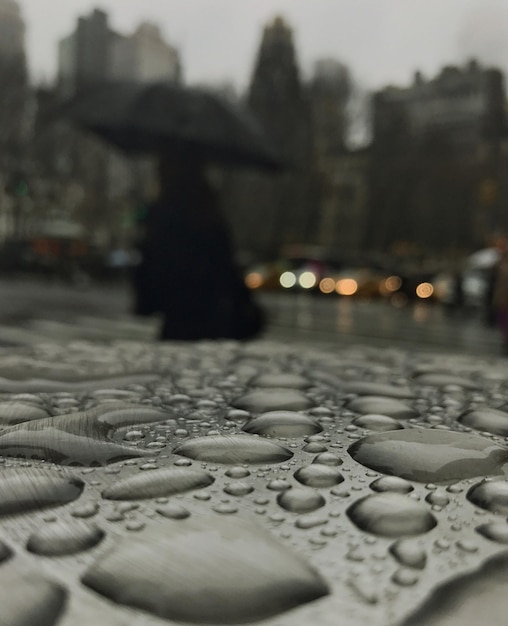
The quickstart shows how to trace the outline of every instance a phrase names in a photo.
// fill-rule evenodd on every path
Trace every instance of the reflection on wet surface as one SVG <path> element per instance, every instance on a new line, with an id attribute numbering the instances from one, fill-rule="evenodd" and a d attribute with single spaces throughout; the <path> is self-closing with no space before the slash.
<path id="1" fill-rule="evenodd" d="M 504 602 L 500 584 L 506 565 L 502 550 L 508 542 L 508 446 L 505 437 L 508 366 L 502 363 L 483 363 L 467 357 L 436 357 L 359 346 L 326 352 L 265 342 L 243 345 L 232 342 L 156 346 L 125 341 L 99 346 L 78 341 L 67 346 L 40 345 L 21 352 L 0 352 L 0 576 L 4 576 L 0 618 L 5 624 L 79 626 L 98 623 L 158 626 L 187 623 L 233 624 L 262 622 L 268 626 L 336 625 L 339 613 L 344 625 L 457 624 L 481 614 L 483 602 Z M 471 607 L 458 622 L 447 596 Z M 482 588 L 474 601 L 463 589 Z M 4 592 L 15 580 L 22 594 Z"/>

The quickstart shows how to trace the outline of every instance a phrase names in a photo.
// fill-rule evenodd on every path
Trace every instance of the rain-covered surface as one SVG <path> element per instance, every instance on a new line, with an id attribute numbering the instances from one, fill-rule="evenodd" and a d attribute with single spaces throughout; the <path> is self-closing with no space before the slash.
<path id="1" fill-rule="evenodd" d="M 355 346 L 327 351 L 267 341 L 244 345 L 231 342 L 157 345 L 122 341 L 99 344 L 82 342 L 1 349 L 0 354 L 0 623 L 18 625 L 129 625 L 262 623 L 272 626 L 313 624 L 351 626 L 371 623 L 377 626 L 505 624 L 508 562 L 508 362 L 496 359 Z"/>

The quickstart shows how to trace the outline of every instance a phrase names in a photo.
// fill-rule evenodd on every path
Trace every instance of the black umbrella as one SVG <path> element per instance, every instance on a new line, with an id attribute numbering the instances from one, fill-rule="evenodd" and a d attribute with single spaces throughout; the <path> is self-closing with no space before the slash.
<path id="1" fill-rule="evenodd" d="M 211 160 L 232 165 L 250 166 L 275 170 L 283 168 L 281 160 L 257 123 L 245 110 L 204 89 L 186 88 L 171 84 L 161 83 L 145 85 L 127 83 L 106 83 L 79 94 L 59 108 L 58 115 L 106 140 L 124 152 L 134 154 L 153 154 L 185 150 Z"/>

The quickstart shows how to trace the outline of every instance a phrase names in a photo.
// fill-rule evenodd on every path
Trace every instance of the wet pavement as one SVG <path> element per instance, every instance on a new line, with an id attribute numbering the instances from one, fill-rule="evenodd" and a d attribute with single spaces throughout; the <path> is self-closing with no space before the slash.
<path id="1" fill-rule="evenodd" d="M 391 347 L 344 346 L 327 349 L 272 341 L 165 344 L 119 340 L 104 344 L 77 340 L 0 348 L 0 588 L 4 590 L 0 610 L 0 622 L 8 624 L 108 625 L 219 624 L 261 623 L 273 626 L 312 624 L 354 626 L 372 623 L 381 626 L 420 624 L 472 625 L 505 623 L 505 580 L 508 576 L 508 480 L 508 363 L 497 358 L 422 353 Z"/>
<path id="2" fill-rule="evenodd" d="M 270 300 L 273 338 L 242 344 L 234 342 L 154 343 L 154 322 L 134 322 L 128 315 L 128 300 L 109 290 L 77 293 L 60 308 L 61 288 L 34 289 L 28 302 L 10 297 L 0 331 L 18 333 L 17 340 L 0 348 L 0 623 L 43 626 L 229 624 L 356 626 L 505 625 L 508 568 L 508 361 L 496 356 L 496 337 L 475 318 L 463 319 L 463 328 L 478 328 L 483 343 L 464 330 L 450 343 L 463 349 L 453 352 L 437 342 L 438 332 L 409 311 L 394 324 L 399 340 L 387 341 L 386 309 L 359 306 L 346 327 L 343 309 L 313 300 Z M 302 323 L 311 314 L 320 319 L 318 331 Z M 27 314 L 14 319 L 23 306 Z"/>

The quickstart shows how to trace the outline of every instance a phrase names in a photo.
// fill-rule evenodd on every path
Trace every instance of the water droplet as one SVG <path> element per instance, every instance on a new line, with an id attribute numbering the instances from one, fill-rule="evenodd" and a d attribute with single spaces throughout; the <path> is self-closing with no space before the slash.
<path id="1" fill-rule="evenodd" d="M 212 510 L 216 512 L 217 513 L 226 515 L 238 513 L 238 507 L 231 503 L 219 503 L 219 504 L 212 506 Z"/>
<path id="2" fill-rule="evenodd" d="M 251 385 L 256 387 L 271 388 L 302 389 L 305 389 L 311 386 L 311 382 L 306 378 L 298 374 L 286 373 L 272 373 L 268 374 L 262 374 L 257 376 L 251 381 Z"/>
<path id="3" fill-rule="evenodd" d="M 353 523 L 360 529 L 373 534 L 388 537 L 397 537 L 415 535 L 425 533 L 432 529 L 437 523 L 435 519 L 426 507 L 405 496 L 395 493 L 386 492 L 367 496 L 355 502 L 347 509 L 347 513 Z"/>
<path id="4" fill-rule="evenodd" d="M 332 487 L 344 481 L 344 478 L 340 472 L 334 467 L 314 463 L 310 465 L 299 469 L 294 473 L 294 477 L 301 483 L 309 487 L 318 488 Z"/>
<path id="5" fill-rule="evenodd" d="M 483 408 L 466 412 L 459 416 L 458 421 L 470 428 L 483 432 L 487 432 L 503 436 L 508 436 L 508 413 L 504 411 L 488 408 Z"/>
<path id="6" fill-rule="evenodd" d="M 352 444 L 348 451 L 354 460 L 371 469 L 381 472 L 420 482 L 446 482 L 491 474 L 499 474 L 503 465 L 508 459 L 508 451 L 479 436 L 456 432 L 433 429 L 411 429 L 370 435 Z"/>
<path id="7" fill-rule="evenodd" d="M 391 417 L 377 414 L 367 414 L 362 416 L 358 417 L 353 420 L 353 424 L 361 428 L 363 428 L 378 432 L 384 432 L 403 429 L 403 425 L 399 422 Z"/>
<path id="8" fill-rule="evenodd" d="M 39 574 L 10 567 L 0 569 L 0 623 L 11 626 L 54 626 L 59 622 L 59 618 L 65 608 L 68 592 L 62 585 Z"/>
<path id="9" fill-rule="evenodd" d="M 247 468 L 240 466 L 236 466 L 228 469 L 225 473 L 226 477 L 237 479 L 241 479 L 250 476 L 250 472 Z"/>
<path id="10" fill-rule="evenodd" d="M 423 548 L 420 547 L 414 540 L 408 539 L 400 539 L 391 545 L 389 551 L 400 564 L 406 567 L 420 569 L 424 569 L 427 561 L 427 556 Z"/>
<path id="11" fill-rule="evenodd" d="M 310 515 L 299 516 L 295 522 L 295 526 L 300 529 L 308 529 L 327 524 L 329 520 L 325 517 L 316 515 L 308 514 Z"/>
<path id="12" fill-rule="evenodd" d="M 257 463 L 279 463 L 290 459 L 293 455 L 289 450 L 273 442 L 253 436 L 243 435 L 224 435 L 218 436 L 199 437 L 187 441 L 175 448 L 173 452 L 196 460 L 228 464 Z"/>
<path id="13" fill-rule="evenodd" d="M 314 600 L 328 593 L 327 585 L 302 558 L 294 554 L 267 532 L 245 519 L 239 520 L 227 517 L 189 520 L 162 528 L 151 528 L 141 535 L 124 539 L 95 563 L 83 577 L 84 584 L 115 602 L 148 611 L 164 619 L 196 623 L 231 624 L 261 620 Z M 126 567 L 125 563 L 136 563 L 136 567 Z"/>
<path id="14" fill-rule="evenodd" d="M 171 519 L 179 520 L 188 518 L 190 516 L 190 512 L 182 506 L 176 503 L 170 503 L 159 506 L 155 509 L 157 513 L 166 518 Z"/>
<path id="15" fill-rule="evenodd" d="M 341 458 L 334 454 L 329 452 L 322 452 L 315 457 L 312 462 L 317 464 L 324 465 L 332 466 L 333 467 L 342 465 L 343 462 Z"/>
<path id="16" fill-rule="evenodd" d="M 90 549 L 102 541 L 105 533 L 98 526 L 87 523 L 76 521 L 71 523 L 59 521 L 43 527 L 30 535 L 27 544 L 27 550 L 38 555 L 55 557 L 69 555 L 86 550 Z"/>
<path id="17" fill-rule="evenodd" d="M 398 419 L 410 419 L 418 416 L 418 412 L 408 405 L 397 399 L 378 396 L 366 396 L 352 399 L 348 404 L 348 409 L 365 415 L 370 414 L 379 414 Z"/>
<path id="18" fill-rule="evenodd" d="M 418 582 L 419 578 L 417 574 L 414 570 L 403 568 L 399 568 L 392 574 L 392 581 L 397 584 L 401 586 L 413 586 Z"/>
<path id="19" fill-rule="evenodd" d="M 111 462 L 149 454 L 134 447 L 116 444 L 110 436 L 114 429 L 136 423 L 166 419 L 168 414 L 145 406 L 136 407 L 115 403 L 107 403 L 87 411 L 35 420 L 10 427 L 0 433 L 0 450 L 4 455 L 43 459 L 63 464 L 102 465 Z"/>
<path id="20" fill-rule="evenodd" d="M 504 480 L 484 480 L 469 489 L 467 493 L 467 499 L 474 504 L 488 511 L 508 515 L 508 481 Z"/>
<path id="21" fill-rule="evenodd" d="M 463 540 L 458 540 L 456 543 L 457 548 L 458 548 L 464 552 L 470 553 L 474 553 L 478 551 L 478 547 L 476 543 L 473 542 L 468 540 L 462 539 Z"/>
<path id="22" fill-rule="evenodd" d="M 324 506 L 326 502 L 324 497 L 319 493 L 310 488 L 292 487 L 279 494 L 277 497 L 278 504 L 283 508 L 291 512 L 302 513 L 312 512 Z"/>
<path id="23" fill-rule="evenodd" d="M 449 626 L 475 626 L 480 623 L 486 623 L 490 626 L 504 626 L 506 622 L 506 589 L 508 582 L 508 556 L 505 552 L 489 559 L 478 569 L 470 573 L 456 577 L 438 586 L 415 612 L 402 622 L 401 626 L 434 626 L 438 624 Z"/>
<path id="24" fill-rule="evenodd" d="M 450 499 L 445 490 L 437 489 L 432 491 L 426 496 L 425 500 L 429 503 L 435 506 L 443 507 L 449 505 Z"/>
<path id="25" fill-rule="evenodd" d="M 36 405 L 17 401 L 0 402 L 0 424 L 5 425 L 12 425 L 28 421 L 40 419 L 48 417 L 48 412 L 41 407 Z"/>
<path id="26" fill-rule="evenodd" d="M 345 384 L 345 393 L 352 393 L 364 396 L 377 396 L 400 399 L 410 399 L 414 397 L 414 393 L 407 387 L 390 385 L 381 383 L 366 381 L 354 381 Z"/>
<path id="27" fill-rule="evenodd" d="M 263 413 L 269 411 L 277 411 L 281 410 L 296 411 L 307 409 L 312 405 L 311 401 L 302 393 L 298 390 L 284 389 L 257 389 L 249 392 L 233 401 L 233 405 L 238 408 L 246 410 L 253 413 Z"/>
<path id="28" fill-rule="evenodd" d="M 230 495 L 240 497 L 248 494 L 254 492 L 254 487 L 250 484 L 242 481 L 238 481 L 227 485 L 224 488 L 224 492 Z"/>
<path id="29" fill-rule="evenodd" d="M 469 379 L 459 376 L 441 373 L 434 373 L 424 373 L 420 374 L 415 377 L 416 382 L 422 385 L 444 387 L 450 385 L 469 390 L 475 390 L 479 389 L 479 385 L 475 382 Z"/>
<path id="30" fill-rule="evenodd" d="M 319 453 L 323 453 L 327 451 L 327 447 L 321 443 L 317 442 L 311 442 L 302 447 L 303 451 L 314 454 Z"/>
<path id="31" fill-rule="evenodd" d="M 308 416 L 292 411 L 272 411 L 263 414 L 253 419 L 242 427 L 244 431 L 253 434 L 277 437 L 299 437 L 314 434 L 322 431 L 322 427 Z"/>
<path id="32" fill-rule="evenodd" d="M 134 532 L 138 532 L 144 529 L 146 525 L 144 521 L 138 520 L 130 520 L 126 522 L 125 527 L 126 530 Z"/>
<path id="33" fill-rule="evenodd" d="M 80 518 L 89 518 L 94 516 L 98 513 L 99 509 L 99 503 L 91 501 L 77 506 L 72 509 L 70 513 L 73 517 Z"/>
<path id="34" fill-rule="evenodd" d="M 407 480 L 394 476 L 385 476 L 373 481 L 370 485 L 371 489 L 377 492 L 391 492 L 403 494 L 407 494 L 414 490 L 414 487 Z"/>
<path id="35" fill-rule="evenodd" d="M 209 486 L 214 482 L 214 478 L 209 474 L 199 469 L 171 467 L 153 470 L 147 473 L 130 476 L 113 483 L 102 492 L 102 497 L 111 500 L 129 500 L 153 498 L 171 495 Z"/>
<path id="36" fill-rule="evenodd" d="M 496 522 L 498 523 L 488 523 L 478 526 L 475 530 L 477 532 L 488 540 L 503 544 L 508 544 L 508 524 L 502 523 Z"/>
<path id="37" fill-rule="evenodd" d="M 36 469 L 17 470 L 6 470 L 1 473 L 0 506 L 0 515 L 23 513 L 52 506 L 58 506 L 71 502 L 79 497 L 84 487 L 84 482 L 80 479 L 71 475 Z"/>
<path id="38" fill-rule="evenodd" d="M 271 479 L 267 484 L 267 489 L 271 490 L 272 491 L 283 491 L 289 489 L 291 486 L 289 482 L 285 479 Z"/>

